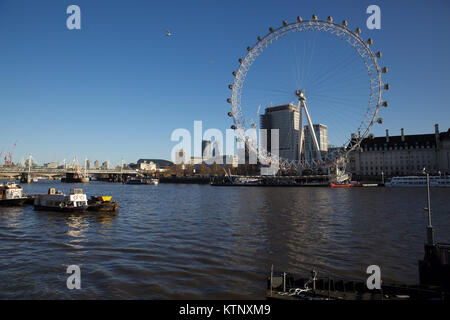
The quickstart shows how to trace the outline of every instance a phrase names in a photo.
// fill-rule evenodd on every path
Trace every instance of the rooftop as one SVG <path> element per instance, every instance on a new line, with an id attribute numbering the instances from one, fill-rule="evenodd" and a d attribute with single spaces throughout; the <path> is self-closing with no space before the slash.
<path id="1" fill-rule="evenodd" d="M 389 134 L 389 143 L 386 136 L 376 137 L 371 138 L 371 137 L 364 138 L 361 143 L 361 147 L 365 149 L 372 147 L 380 147 L 384 146 L 389 147 L 404 147 L 409 146 L 428 147 L 436 147 L 436 139 L 435 134 L 418 134 L 414 135 L 404 135 L 404 140 L 402 141 L 402 135 L 390 136 Z M 450 128 L 447 132 L 443 132 L 439 133 L 439 139 L 442 140 L 446 139 L 450 139 Z"/>
<path id="2" fill-rule="evenodd" d="M 290 104 L 287 104 L 283 105 L 267 107 L 265 109 L 265 114 L 278 111 L 282 111 L 286 110 L 291 111 L 298 111 L 298 107 L 294 105 Z"/>

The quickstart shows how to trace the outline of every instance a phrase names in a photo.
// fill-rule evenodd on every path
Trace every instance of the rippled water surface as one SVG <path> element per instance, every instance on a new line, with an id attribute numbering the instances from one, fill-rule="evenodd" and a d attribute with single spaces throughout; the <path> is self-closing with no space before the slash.
<path id="1" fill-rule="evenodd" d="M 383 280 L 414 284 L 418 281 L 417 260 L 423 256 L 426 220 L 426 192 L 424 188 L 355 188 L 351 189 L 256 187 L 212 187 L 208 185 L 188 185 L 162 184 L 158 186 L 129 185 L 91 182 L 83 187 L 88 196 L 106 194 L 120 202 L 119 214 L 65 214 L 50 212 L 35 212 L 32 207 L 0 208 L 0 299 L 28 298 L 57 299 L 73 298 L 178 299 L 265 298 L 265 279 L 272 264 L 279 270 L 305 274 L 314 267 L 322 275 L 330 273 L 335 276 L 364 279 L 367 266 L 373 264 L 380 265 Z M 437 240 L 450 243 L 450 189 L 432 189 L 433 222 Z M 53 182 L 41 182 L 23 186 L 26 193 L 46 192 L 53 185 L 66 192 L 75 185 Z M 74 264 L 81 267 L 81 290 L 68 290 L 66 268 Z"/>

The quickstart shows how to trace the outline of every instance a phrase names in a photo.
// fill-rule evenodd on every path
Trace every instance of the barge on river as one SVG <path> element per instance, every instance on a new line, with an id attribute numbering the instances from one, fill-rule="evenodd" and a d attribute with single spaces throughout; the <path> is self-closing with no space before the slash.
<path id="1" fill-rule="evenodd" d="M 34 209 L 37 210 L 53 211 L 64 212 L 87 212 L 88 208 L 88 204 L 86 194 L 84 194 L 82 189 L 72 189 L 70 194 L 65 194 L 60 191 L 56 192 L 54 188 L 50 188 L 47 194 L 36 194 L 34 201 Z"/>

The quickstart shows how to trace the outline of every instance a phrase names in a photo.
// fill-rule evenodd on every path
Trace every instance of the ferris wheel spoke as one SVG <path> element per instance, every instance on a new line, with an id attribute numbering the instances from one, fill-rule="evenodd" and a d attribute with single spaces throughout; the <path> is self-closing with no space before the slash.
<path id="1" fill-rule="evenodd" d="M 311 66 L 313 59 L 316 46 L 316 43 L 317 33 L 315 33 L 313 39 L 313 43 L 310 56 L 309 62 L 307 68 L 308 68 L 307 75 L 305 79 L 306 82 L 306 79 L 309 79 L 310 72 Z"/>
<path id="2" fill-rule="evenodd" d="M 343 59 L 335 64 L 332 68 L 324 70 L 323 72 L 319 73 L 317 73 L 315 77 L 311 79 L 310 85 L 313 86 L 325 79 L 328 79 L 336 74 L 342 74 L 343 71 L 347 69 L 351 69 L 352 68 L 348 68 L 355 59 L 355 55 L 353 53 L 348 55 Z"/>
<path id="3" fill-rule="evenodd" d="M 360 115 L 364 114 L 364 113 L 361 109 L 360 105 L 356 104 L 350 105 L 348 103 L 344 103 L 330 100 L 326 100 L 316 99 L 316 103 L 312 106 L 317 106 L 321 105 L 325 108 L 333 109 L 331 110 L 333 111 L 348 112 L 348 113 Z"/>
<path id="4" fill-rule="evenodd" d="M 361 83 L 362 79 L 362 77 L 360 83 L 342 83 L 338 81 L 332 82 L 334 83 L 328 83 L 326 84 L 324 83 L 319 86 L 315 88 L 312 88 L 311 92 L 313 93 L 324 94 L 332 94 L 335 92 L 340 94 L 341 96 L 342 89 L 352 90 L 355 93 L 351 96 L 355 96 L 362 93 L 363 92 L 365 92 L 365 96 L 367 96 L 368 88 L 369 90 L 367 83 Z"/>
<path id="5" fill-rule="evenodd" d="M 349 98 L 345 96 L 333 96 L 329 95 L 313 94 L 308 95 L 312 98 L 313 98 L 318 101 L 328 101 L 340 103 L 344 103 L 348 105 L 351 104 L 356 105 L 360 105 L 360 101 L 355 101 L 355 99 Z"/>
<path id="6" fill-rule="evenodd" d="M 259 91 L 270 92 L 284 94 L 288 94 L 292 95 L 292 92 L 286 91 L 288 90 L 273 89 L 257 87 L 255 88 L 247 88 L 250 90 L 255 90 Z"/>
<path id="7" fill-rule="evenodd" d="M 361 81 L 356 80 L 366 80 L 366 87 L 368 84 L 367 79 L 367 75 L 361 75 L 361 72 L 355 72 L 343 74 L 338 71 L 331 74 L 315 82 L 314 85 L 311 85 L 312 88 L 320 88 L 328 86 L 335 86 L 339 85 L 344 86 L 349 86 L 353 82 L 358 85 L 362 85 Z"/>
<path id="8" fill-rule="evenodd" d="M 310 85 L 314 81 L 321 77 L 325 76 L 336 69 L 338 69 L 355 61 L 355 54 L 352 50 L 348 52 L 347 51 L 340 56 L 333 50 L 324 50 L 320 52 L 321 54 L 325 53 L 326 54 L 322 57 L 323 61 L 318 67 L 316 71 L 314 76 L 309 80 L 311 80 Z"/>

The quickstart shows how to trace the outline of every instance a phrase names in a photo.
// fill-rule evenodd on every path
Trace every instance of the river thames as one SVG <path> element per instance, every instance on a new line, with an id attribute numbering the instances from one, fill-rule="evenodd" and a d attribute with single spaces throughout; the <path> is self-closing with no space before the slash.
<path id="1" fill-rule="evenodd" d="M 115 215 L 100 213 L 74 214 L 34 211 L 32 206 L 7 208 L 0 207 L 0 299 L 261 299 L 265 298 L 266 278 L 272 265 L 277 270 L 308 275 L 311 269 L 319 270 L 319 275 L 365 280 L 367 265 L 380 265 L 383 282 L 418 283 L 417 261 L 422 257 L 427 225 L 425 188 L 354 188 L 350 189 L 259 187 L 214 187 L 206 185 L 161 184 L 157 186 L 93 182 L 81 186 L 88 195 L 112 195 L 113 199 L 120 202 L 119 214 Z M 433 220 L 437 242 L 450 242 L 450 188 L 434 188 L 431 193 Z M 67 192 L 76 185 L 42 181 L 23 186 L 25 194 L 44 193 L 51 187 Z M 81 270 L 81 290 L 69 290 L 66 286 L 67 275 L 66 270 L 69 265 L 79 265 Z"/>

